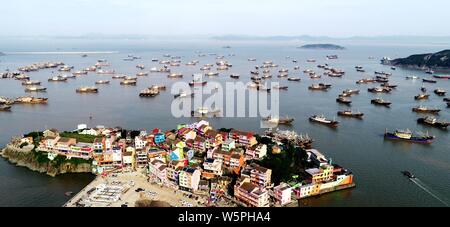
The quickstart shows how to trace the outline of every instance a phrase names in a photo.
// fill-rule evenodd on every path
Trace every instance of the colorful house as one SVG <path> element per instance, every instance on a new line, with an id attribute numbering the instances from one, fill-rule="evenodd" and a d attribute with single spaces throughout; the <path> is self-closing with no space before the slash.
<path id="1" fill-rule="evenodd" d="M 235 140 L 231 139 L 228 139 L 222 143 L 222 150 L 228 152 L 236 147 L 235 144 Z"/>
<path id="2" fill-rule="evenodd" d="M 244 146 L 253 146 L 257 144 L 256 138 L 255 138 L 253 133 L 249 132 L 242 131 L 233 129 L 234 130 L 231 130 L 229 134 L 229 138 L 233 139 L 237 143 Z"/>
<path id="3" fill-rule="evenodd" d="M 180 189 L 181 189 L 192 192 L 196 192 L 198 189 L 200 179 L 201 175 L 201 171 L 199 169 L 191 168 L 186 167 L 179 172 L 179 185 Z"/>
<path id="4" fill-rule="evenodd" d="M 157 145 L 158 144 L 165 142 L 165 134 L 161 133 L 156 133 L 154 137 L 154 141 Z"/>
<path id="5" fill-rule="evenodd" d="M 275 200 L 276 198 L 277 203 L 283 206 L 287 204 L 291 203 L 292 193 L 292 188 L 287 183 L 281 182 L 280 184 L 273 188 L 275 189 L 273 189 Z"/>
<path id="6" fill-rule="evenodd" d="M 246 204 L 247 206 L 252 207 L 269 207 L 269 195 L 267 190 L 263 187 L 258 187 L 258 185 L 251 182 L 249 178 L 242 178 L 235 184 L 234 189 L 234 195 L 236 199 Z"/>

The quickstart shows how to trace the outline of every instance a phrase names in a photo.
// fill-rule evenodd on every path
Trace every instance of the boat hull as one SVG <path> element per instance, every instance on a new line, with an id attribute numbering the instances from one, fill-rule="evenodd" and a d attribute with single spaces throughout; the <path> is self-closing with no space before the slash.
<path id="1" fill-rule="evenodd" d="M 417 121 L 418 123 L 428 125 L 439 128 L 443 128 L 446 129 L 450 124 L 450 123 L 444 122 L 446 123 L 440 122 L 431 123 L 426 121 L 425 122 L 425 118 L 421 118 L 417 119 Z"/>
<path id="2" fill-rule="evenodd" d="M 401 138 L 392 133 L 385 133 L 384 137 L 385 139 L 396 140 L 408 142 L 413 143 L 430 144 L 433 142 L 434 138 L 435 137 L 426 137 L 422 138 L 418 137 L 412 137 L 409 139 Z"/>

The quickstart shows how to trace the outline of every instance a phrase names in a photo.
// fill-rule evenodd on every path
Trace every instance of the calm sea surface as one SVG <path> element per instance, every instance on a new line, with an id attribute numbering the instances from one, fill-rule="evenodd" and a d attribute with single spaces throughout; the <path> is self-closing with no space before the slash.
<path id="1" fill-rule="evenodd" d="M 431 96 L 429 100 L 418 102 L 412 98 L 419 92 L 423 82 L 404 79 L 406 75 L 429 76 L 419 71 L 400 69 L 393 71 L 388 67 L 378 64 L 382 56 L 401 57 L 412 54 L 433 52 L 448 48 L 444 46 L 420 46 L 346 45 L 347 49 L 342 51 L 314 50 L 299 50 L 296 43 L 278 43 L 234 44 L 229 50 L 221 47 L 227 43 L 194 41 L 190 42 L 148 42 L 136 40 L 126 41 L 111 40 L 102 42 L 73 40 L 32 40 L 12 41 L 0 41 L 0 52 L 58 51 L 118 51 L 111 54 L 91 54 L 84 58 L 77 54 L 10 54 L 0 57 L 0 72 L 9 69 L 13 71 L 18 67 L 44 61 L 61 61 L 78 69 L 82 69 L 92 65 L 99 59 L 107 59 L 116 72 L 134 76 L 139 70 L 135 66 L 143 63 L 148 71 L 152 67 L 162 67 L 156 62 L 151 62 L 152 58 L 164 59 L 162 55 L 181 56 L 182 63 L 180 67 L 171 67 L 172 72 L 184 73 L 183 79 L 168 79 L 167 74 L 151 73 L 146 77 L 139 77 L 137 86 L 124 87 L 107 75 L 97 75 L 93 73 L 61 83 L 47 82 L 52 73 L 52 68 L 29 73 L 32 80 L 40 80 L 47 89 L 46 93 L 32 94 L 39 97 L 49 97 L 48 105 L 15 105 L 11 112 L 0 112 L 0 146 L 4 146 L 12 136 L 47 128 L 57 128 L 71 131 L 78 124 L 117 126 L 131 129 L 174 128 L 177 123 L 190 122 L 196 119 L 172 117 L 170 85 L 178 81 L 190 81 L 192 73 L 199 73 L 201 65 L 216 62 L 215 56 L 208 55 L 213 52 L 224 56 L 233 66 L 230 70 L 221 72 L 219 77 L 209 79 L 222 83 L 233 80 L 228 76 L 232 73 L 239 73 L 243 82 L 251 81 L 249 71 L 266 60 L 272 60 L 280 67 L 272 72 L 273 77 L 270 81 L 276 81 L 289 86 L 289 90 L 280 92 L 280 111 L 282 116 L 287 115 L 295 118 L 294 124 L 287 128 L 302 133 L 307 133 L 315 139 L 314 146 L 337 163 L 353 171 L 357 188 L 333 193 L 302 201 L 302 206 L 442 206 L 450 203 L 450 139 L 449 132 L 417 124 L 416 120 L 420 115 L 411 111 L 412 106 L 420 104 L 443 109 L 438 118 L 450 120 L 449 110 L 441 98 L 431 92 L 439 86 L 450 91 L 450 80 L 439 80 L 437 84 L 425 84 Z M 89 174 L 64 175 L 54 178 L 12 165 L 4 160 L 0 161 L 0 206 L 60 206 L 68 199 L 63 193 L 67 191 L 79 191 L 94 177 Z M 384 140 L 382 136 L 386 128 L 393 129 L 400 128 L 426 132 L 435 135 L 438 139 L 431 145 L 411 144 Z M 374 76 L 374 70 L 392 72 L 391 83 L 400 85 L 390 94 L 378 95 L 367 92 L 367 88 L 377 84 L 357 85 L 355 80 Z M 360 89 L 360 94 L 350 98 L 353 102 L 351 108 L 366 113 L 363 120 L 341 118 L 336 116 L 336 111 L 348 108 L 335 102 L 335 97 L 347 88 Z M 225 127 L 262 132 L 259 118 L 215 118 L 209 120 L 215 128 Z M 315 66 L 324 63 L 347 71 L 341 79 L 324 76 L 320 79 L 312 80 L 301 72 L 306 69 L 312 69 L 321 75 L 323 71 Z M 0 79 L 0 96 L 15 97 L 26 94 L 18 80 Z M 330 118 L 334 117 L 342 123 L 335 131 L 325 126 L 310 123 L 307 118 L 313 114 L 323 114 Z M 155 98 L 138 98 L 139 91 L 153 84 L 166 84 L 168 89 Z M 107 79 L 112 82 L 108 85 L 99 85 L 99 94 L 75 94 L 75 88 L 82 86 L 91 86 L 99 79 Z M 281 67 L 290 69 L 289 76 L 301 76 L 302 82 L 292 82 L 276 77 Z M 308 85 L 320 82 L 329 83 L 334 86 L 327 92 L 309 92 Z M 380 96 L 392 102 L 392 108 L 378 107 L 370 104 L 370 99 Z M 417 176 L 417 182 L 410 181 L 401 174 L 401 170 L 409 170 Z M 131 62 L 121 60 L 130 53 L 143 58 Z M 201 62 L 196 66 L 184 66 L 185 62 L 197 59 Z M 363 66 L 367 73 L 359 73 L 353 68 L 357 65 Z M 326 60 L 325 55 L 338 54 L 338 60 Z M 206 57 L 198 57 L 196 51 L 206 53 Z M 256 58 L 258 62 L 248 62 L 247 58 Z M 317 63 L 308 63 L 306 59 L 316 59 Z M 292 70 L 297 64 L 301 70 Z M 296 59 L 299 63 L 293 63 L 291 59 Z"/>

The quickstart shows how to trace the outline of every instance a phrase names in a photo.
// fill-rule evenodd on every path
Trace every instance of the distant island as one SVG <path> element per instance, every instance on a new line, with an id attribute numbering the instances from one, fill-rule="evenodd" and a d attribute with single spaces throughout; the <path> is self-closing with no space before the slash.
<path id="1" fill-rule="evenodd" d="M 307 44 L 309 45 L 304 45 L 298 48 L 305 49 L 316 49 L 333 50 L 341 50 L 346 49 L 343 47 L 338 45 L 330 44 Z"/>
<path id="2" fill-rule="evenodd" d="M 5 54 L 2 52 L 0 52 L 0 56 L 4 56 Z"/>
<path id="3" fill-rule="evenodd" d="M 403 67 L 417 68 L 421 69 L 428 68 L 442 70 L 446 70 L 450 69 L 450 49 L 446 50 L 434 53 L 420 54 L 412 55 L 408 57 L 404 58 L 399 58 L 387 61 L 384 63 L 386 64 Z"/>

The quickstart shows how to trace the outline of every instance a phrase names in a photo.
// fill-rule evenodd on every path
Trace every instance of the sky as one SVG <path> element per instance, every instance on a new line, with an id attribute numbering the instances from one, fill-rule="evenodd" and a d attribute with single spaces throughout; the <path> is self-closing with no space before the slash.
<path id="1" fill-rule="evenodd" d="M 201 35 L 217 36 L 224 35 L 281 36 L 305 35 L 338 37 L 408 35 L 421 36 L 450 36 L 450 22 L 449 16 L 450 1 L 446 0 L 290 0 L 127 0 L 16 0 L 0 0 L 2 15 L 0 21 L 0 36 L 75 36 L 91 34 L 120 35 L 188 36 Z"/>

